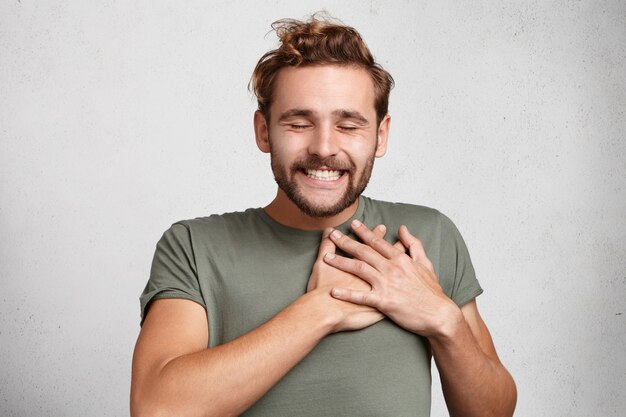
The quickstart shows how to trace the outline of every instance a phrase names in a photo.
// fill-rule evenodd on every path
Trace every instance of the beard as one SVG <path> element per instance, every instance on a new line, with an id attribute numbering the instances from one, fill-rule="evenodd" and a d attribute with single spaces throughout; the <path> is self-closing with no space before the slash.
<path id="1" fill-rule="evenodd" d="M 305 214 L 311 217 L 318 218 L 330 217 L 338 214 L 353 204 L 365 189 L 369 181 L 373 167 L 375 158 L 374 151 L 368 159 L 361 174 L 356 179 L 356 166 L 353 161 L 345 162 L 333 157 L 323 158 L 313 155 L 297 160 L 289 167 L 282 164 L 270 147 L 271 165 L 275 180 L 278 185 L 295 205 Z M 335 202 L 329 205 L 317 204 L 313 201 L 310 201 L 298 186 L 294 178 L 298 171 L 303 171 L 307 169 L 317 169 L 323 165 L 333 170 L 348 171 L 348 185 L 342 196 Z"/>

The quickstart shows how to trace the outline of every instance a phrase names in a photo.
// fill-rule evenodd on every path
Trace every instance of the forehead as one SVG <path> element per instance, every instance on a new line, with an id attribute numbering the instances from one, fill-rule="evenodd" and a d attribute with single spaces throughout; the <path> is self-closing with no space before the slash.
<path id="1" fill-rule="evenodd" d="M 360 112 L 368 117 L 375 117 L 375 109 L 374 105 L 375 97 L 373 82 L 368 72 L 362 68 L 351 66 L 327 65 L 320 66 L 288 67 L 281 69 L 276 78 L 271 109 L 271 115 L 279 114 L 290 109 L 306 109 L 318 114 L 330 114 L 339 110 L 351 110 Z"/>

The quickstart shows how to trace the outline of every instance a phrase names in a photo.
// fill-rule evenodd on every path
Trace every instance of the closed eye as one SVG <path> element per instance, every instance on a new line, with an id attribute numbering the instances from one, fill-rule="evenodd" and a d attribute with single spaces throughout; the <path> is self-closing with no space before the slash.
<path id="1" fill-rule="evenodd" d="M 307 128 L 311 126 L 312 125 L 304 124 L 291 124 L 287 125 L 292 129 L 297 130 L 302 130 Z"/>

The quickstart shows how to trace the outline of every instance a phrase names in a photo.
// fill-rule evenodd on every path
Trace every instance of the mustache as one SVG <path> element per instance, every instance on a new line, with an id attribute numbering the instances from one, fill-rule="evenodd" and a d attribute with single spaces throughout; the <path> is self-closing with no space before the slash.
<path id="1" fill-rule="evenodd" d="M 301 170 L 314 169 L 318 169 L 323 166 L 329 169 L 334 170 L 347 171 L 352 174 L 355 171 L 356 167 L 352 161 L 343 161 L 335 157 L 320 158 L 319 156 L 311 155 L 303 159 L 295 161 L 291 166 L 292 173 Z"/>

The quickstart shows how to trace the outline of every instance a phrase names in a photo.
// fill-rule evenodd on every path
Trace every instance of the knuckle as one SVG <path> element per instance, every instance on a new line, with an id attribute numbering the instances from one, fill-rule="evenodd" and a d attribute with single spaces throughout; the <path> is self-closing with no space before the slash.
<path id="1" fill-rule="evenodd" d="M 397 264 L 392 262 L 386 261 L 386 268 L 389 274 L 393 276 L 399 275 L 402 271 L 402 267 L 401 269 Z"/>
<path id="2" fill-rule="evenodd" d="M 355 266 L 355 268 L 356 272 L 362 274 L 366 272 L 367 272 L 367 267 L 365 263 L 363 262 L 357 262 Z"/>
<path id="3" fill-rule="evenodd" d="M 366 253 L 367 248 L 363 246 L 359 246 L 355 248 L 354 252 L 354 256 L 358 258 L 363 258 Z"/>
<path id="4" fill-rule="evenodd" d="M 389 270 L 392 263 L 389 259 L 382 259 L 379 264 L 375 266 L 375 268 L 382 271 L 386 271 Z"/>
<path id="5" fill-rule="evenodd" d="M 396 263 L 403 262 L 406 257 L 406 253 L 402 252 L 398 252 L 398 253 L 393 254 L 390 259 L 393 263 Z"/>
<path id="6" fill-rule="evenodd" d="M 375 296 L 370 292 L 368 292 L 362 294 L 361 298 L 362 303 L 366 305 L 373 306 L 373 307 L 377 305 L 377 301 Z"/>

